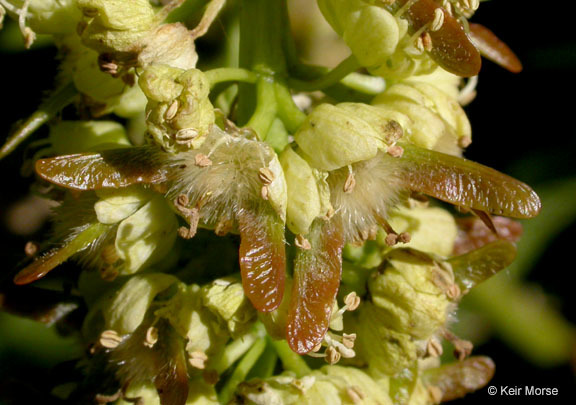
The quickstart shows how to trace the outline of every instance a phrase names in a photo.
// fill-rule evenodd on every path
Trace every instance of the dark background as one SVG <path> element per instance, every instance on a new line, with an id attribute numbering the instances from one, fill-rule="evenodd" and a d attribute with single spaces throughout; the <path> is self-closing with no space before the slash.
<path id="1" fill-rule="evenodd" d="M 473 126 L 474 142 L 467 151 L 466 157 L 505 172 L 530 184 L 537 190 L 553 180 L 576 177 L 576 115 L 574 99 L 576 92 L 576 35 L 574 31 L 573 14 L 559 7 L 552 10 L 540 2 L 508 0 L 484 2 L 473 20 L 489 27 L 515 51 L 524 64 L 524 71 L 516 76 L 486 61 L 480 76 L 477 99 L 466 108 Z M 45 47 L 25 52 L 0 52 L 1 95 L 0 120 L 0 138 L 5 137 L 14 122 L 29 115 L 40 102 L 44 91 L 49 89 L 57 70 L 54 49 Z M 540 398 L 488 396 L 485 388 L 458 403 L 528 402 L 533 403 L 576 403 L 574 371 L 570 364 L 543 368 L 529 362 L 500 340 L 492 339 L 475 349 L 475 353 L 488 355 L 496 360 L 497 372 L 490 385 L 557 387 L 561 394 L 557 397 Z M 546 253 L 537 260 L 527 277 L 529 282 L 538 283 L 552 299 L 566 319 L 576 325 L 575 299 L 576 289 L 573 279 L 576 263 L 573 252 L 576 239 L 576 227 L 568 219 L 565 228 L 560 234 L 555 235 Z M 8 277 L 22 257 L 24 243 L 31 238 L 40 238 L 41 234 L 18 236 L 10 233 L 5 224 L 7 210 L 28 193 L 31 180 L 20 177 L 19 171 L 26 147 L 22 146 L 0 163 L 2 190 L 0 196 L 1 279 Z M 42 356 L 22 348 L 4 344 L 0 333 L 0 382 L 17 377 L 39 386 L 48 381 L 53 360 L 49 352 Z M 33 137 L 45 136 L 45 128 Z M 54 350 L 63 350 L 59 345 Z"/>

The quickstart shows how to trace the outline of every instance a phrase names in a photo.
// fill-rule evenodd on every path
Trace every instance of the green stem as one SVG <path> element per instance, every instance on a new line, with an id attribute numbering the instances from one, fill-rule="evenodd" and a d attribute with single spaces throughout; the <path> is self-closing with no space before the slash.
<path id="1" fill-rule="evenodd" d="M 219 374 L 224 373 L 235 362 L 247 352 L 258 339 L 262 337 L 262 333 L 259 331 L 253 331 L 242 336 L 227 345 L 220 355 L 211 367 Z"/>
<path id="2" fill-rule="evenodd" d="M 306 118 L 306 114 L 297 107 L 288 88 L 284 85 L 278 82 L 275 83 L 276 96 L 276 100 L 278 104 L 278 114 L 288 131 L 293 133 L 300 127 Z"/>
<path id="3" fill-rule="evenodd" d="M 257 82 L 258 78 L 258 75 L 246 69 L 229 67 L 225 68 L 218 68 L 209 70 L 205 72 L 205 76 L 206 76 L 210 84 L 211 88 L 220 83 L 233 81 L 244 82 L 253 84 Z"/>
<path id="4" fill-rule="evenodd" d="M 266 344 L 266 339 L 258 339 L 238 364 L 231 376 L 221 390 L 219 396 L 220 403 L 226 404 L 231 400 L 236 389 L 239 384 L 244 381 L 247 375 L 264 351 Z"/>
<path id="5" fill-rule="evenodd" d="M 277 110 L 276 95 L 274 89 L 274 84 L 271 78 L 263 76 L 259 79 L 257 84 L 256 109 L 246 126 L 252 128 L 258 136 L 260 140 L 265 140 L 268 132 L 277 114 Z"/>
<path id="6" fill-rule="evenodd" d="M 46 100 L 42 103 L 38 110 L 33 113 L 7 140 L 0 150 L 0 159 L 4 158 L 13 151 L 16 147 L 30 136 L 39 128 L 51 119 L 65 107 L 71 103 L 78 93 L 72 82 L 57 90 Z"/>
<path id="7" fill-rule="evenodd" d="M 286 0 L 243 0 L 240 5 L 240 54 L 239 67 L 256 72 L 260 75 L 256 89 L 243 83 L 239 84 L 237 119 L 238 126 L 251 126 L 258 134 L 260 139 L 264 139 L 277 112 L 274 90 L 274 82 L 276 78 L 284 76 L 286 71 L 286 61 L 283 46 L 283 28 L 287 23 L 285 19 Z"/>
<path id="8" fill-rule="evenodd" d="M 296 79 L 289 79 L 289 85 L 299 91 L 312 91 L 321 90 L 331 86 L 341 81 L 351 73 L 361 67 L 356 59 L 352 54 L 349 57 L 345 59 L 337 66 L 333 69 L 329 71 L 324 75 L 312 81 L 308 82 Z"/>
<path id="9" fill-rule="evenodd" d="M 285 340 L 274 340 L 269 337 L 269 340 L 276 350 L 280 359 L 285 370 L 294 372 L 299 379 L 311 373 L 311 370 L 307 364 L 302 357 L 296 353 L 292 351 L 288 344 Z"/>

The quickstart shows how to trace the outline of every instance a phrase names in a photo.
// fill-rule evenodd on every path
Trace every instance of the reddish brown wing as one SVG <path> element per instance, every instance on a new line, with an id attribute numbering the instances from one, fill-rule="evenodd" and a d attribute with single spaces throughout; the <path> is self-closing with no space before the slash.
<path id="1" fill-rule="evenodd" d="M 335 298 L 339 287 L 342 269 L 342 261 L 341 256 L 344 243 L 341 226 L 333 221 L 326 222 L 318 219 L 313 225 L 310 234 L 308 235 L 311 246 L 310 250 L 298 249 L 294 265 L 294 280 L 290 308 L 288 315 L 287 330 L 287 339 L 290 346 L 295 353 L 304 354 L 310 352 L 314 347 L 321 343 L 328 329 Z"/>
<path id="2" fill-rule="evenodd" d="M 411 31 L 415 32 L 427 24 L 433 21 L 435 10 L 440 8 L 444 14 L 443 23 L 440 29 L 435 31 L 427 30 L 432 42 L 432 47 L 430 54 L 435 61 L 443 68 L 448 71 L 459 76 L 466 77 L 476 76 L 479 72 L 481 67 L 481 56 L 478 50 L 471 41 L 464 29 L 458 21 L 439 6 L 434 0 L 420 0 L 413 3 L 406 12 L 406 18 L 412 27 Z M 403 0 L 399 2 L 402 6 L 407 0 Z"/>
<path id="3" fill-rule="evenodd" d="M 17 274 L 14 279 L 14 283 L 18 285 L 22 285 L 31 283 L 43 277 L 55 268 L 67 260 L 75 254 L 85 249 L 104 232 L 110 227 L 103 224 L 97 223 L 89 226 L 75 237 L 58 248 L 52 250 L 41 256 Z"/>
<path id="4" fill-rule="evenodd" d="M 284 225 L 274 212 L 260 214 L 243 208 L 237 215 L 241 240 L 239 252 L 242 281 L 245 294 L 257 310 L 264 312 L 274 311 L 280 304 L 284 295 L 285 273 L 285 258 Z"/>
<path id="5" fill-rule="evenodd" d="M 530 218 L 536 216 L 541 208 L 541 203 L 537 194 L 527 185 L 515 179 L 483 165 L 458 157 L 424 149 L 409 145 L 403 145 L 404 151 L 403 157 L 397 160 L 397 164 L 405 171 L 403 175 L 405 186 L 411 190 L 423 193 L 455 205 L 486 212 L 497 215 L 502 215 L 514 218 Z"/>
<path id="6" fill-rule="evenodd" d="M 508 241 L 500 240 L 488 244 L 483 247 L 462 255 L 450 258 L 449 262 L 454 271 L 455 279 L 462 291 L 467 291 L 510 265 L 516 257 L 516 248 L 514 244 Z"/>
<path id="7" fill-rule="evenodd" d="M 162 152 L 153 147 L 137 147 L 109 150 L 98 153 L 88 153 L 60 156 L 52 158 L 38 160 L 35 167 L 38 175 L 45 180 L 60 186 L 76 190 L 95 190 L 105 188 L 118 188 L 140 183 L 147 184 L 155 184 L 167 181 L 168 171 L 162 164 Z"/>
<path id="8" fill-rule="evenodd" d="M 183 340 L 168 323 L 165 321 L 159 323 L 158 327 L 159 331 L 158 343 L 152 349 L 156 358 L 157 363 L 156 368 L 158 373 L 154 379 L 154 383 L 158 392 L 161 405 L 184 405 L 187 401 L 189 389 L 188 377 Z"/>
<path id="9" fill-rule="evenodd" d="M 519 73 L 523 69 L 522 64 L 513 51 L 490 30 L 481 24 L 469 23 L 470 35 L 473 42 L 477 47 L 482 55 L 513 73 Z"/>
<path id="10" fill-rule="evenodd" d="M 487 357 L 478 356 L 476 357 L 471 357 L 462 361 L 445 365 L 438 368 L 429 369 L 425 371 L 423 376 L 424 384 L 437 387 L 443 395 L 441 401 L 444 402 L 460 398 L 483 387 L 490 381 L 494 374 L 495 366 L 493 361 Z"/>
<path id="11" fill-rule="evenodd" d="M 491 242 L 501 239 L 512 242 L 516 242 L 520 237 L 522 233 L 522 225 L 517 221 L 503 217 L 496 217 L 492 218 L 493 223 L 497 233 L 492 232 L 479 218 L 471 217 L 457 218 L 458 236 L 454 246 L 453 254 L 460 255 L 481 247 Z"/>

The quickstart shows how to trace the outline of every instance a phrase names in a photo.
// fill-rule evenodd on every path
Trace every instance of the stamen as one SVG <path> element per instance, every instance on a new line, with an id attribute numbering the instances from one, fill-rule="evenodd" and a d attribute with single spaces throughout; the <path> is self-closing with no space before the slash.
<path id="1" fill-rule="evenodd" d="M 40 247 L 38 243 L 33 241 L 29 241 L 25 244 L 24 251 L 26 256 L 28 257 L 32 257 L 36 256 L 38 252 Z"/>
<path id="2" fill-rule="evenodd" d="M 299 234 L 298 234 L 295 239 L 295 245 L 300 248 L 304 250 L 309 250 L 311 249 L 311 245 L 310 243 L 303 235 Z"/>
<path id="3" fill-rule="evenodd" d="M 441 7 L 435 9 L 434 13 L 434 17 L 431 24 L 430 29 L 433 32 L 440 30 L 444 22 L 444 13 Z"/>
<path id="4" fill-rule="evenodd" d="M 145 340 L 143 343 L 145 347 L 151 348 L 156 344 L 159 338 L 158 328 L 152 326 L 147 329 L 146 334 Z"/>
<path id="5" fill-rule="evenodd" d="M 265 185 L 269 185 L 274 181 L 275 177 L 274 173 L 268 168 L 264 167 L 259 169 L 259 173 L 258 175 L 261 182 Z"/>
<path id="6" fill-rule="evenodd" d="M 443 337 L 452 343 L 454 347 L 454 354 L 456 358 L 460 361 L 464 360 L 464 359 L 470 355 L 473 349 L 473 344 L 469 341 L 461 339 L 455 335 L 450 331 L 445 328 L 442 332 Z"/>
<path id="7" fill-rule="evenodd" d="M 205 155 L 201 153 L 199 153 L 195 155 L 195 165 L 199 167 L 208 167 L 212 165 L 213 163 L 208 156 Z"/>
<path id="8" fill-rule="evenodd" d="M 429 357 L 439 357 L 442 355 L 443 351 L 442 344 L 436 339 L 435 338 L 431 338 L 428 342 L 426 348 L 426 352 Z"/>
<path id="9" fill-rule="evenodd" d="M 356 183 L 355 177 L 351 165 L 348 165 L 348 170 L 349 172 L 344 184 L 343 189 L 344 193 L 351 193 L 355 187 Z"/>
<path id="10" fill-rule="evenodd" d="M 109 349 L 113 349 L 117 347 L 122 341 L 123 339 L 122 338 L 116 331 L 112 330 L 106 330 L 101 333 L 99 340 L 99 344 L 104 347 Z"/>
<path id="11" fill-rule="evenodd" d="M 403 156 L 404 150 L 401 146 L 397 145 L 393 145 L 388 147 L 386 152 L 391 156 L 397 158 L 399 158 Z"/>
<path id="12" fill-rule="evenodd" d="M 361 298 L 355 293 L 357 292 L 352 291 L 344 297 L 344 301 L 346 309 L 346 310 L 351 311 L 352 311 L 356 310 L 359 306 L 361 302 Z"/>
<path id="13" fill-rule="evenodd" d="M 191 128 L 184 128 L 186 129 L 181 129 L 177 131 L 174 137 L 177 144 L 188 146 L 190 146 L 191 145 L 193 140 L 199 135 L 197 131 L 195 129 Z"/>
<path id="14" fill-rule="evenodd" d="M 205 369 L 206 363 L 207 359 L 208 361 L 208 357 L 205 352 L 199 351 L 195 351 L 190 354 L 189 364 L 193 367 L 199 369 Z"/>
<path id="15" fill-rule="evenodd" d="M 170 105 L 167 109 L 164 114 L 164 119 L 168 121 L 172 120 L 176 115 L 178 111 L 179 107 L 179 102 L 176 98 Z"/>

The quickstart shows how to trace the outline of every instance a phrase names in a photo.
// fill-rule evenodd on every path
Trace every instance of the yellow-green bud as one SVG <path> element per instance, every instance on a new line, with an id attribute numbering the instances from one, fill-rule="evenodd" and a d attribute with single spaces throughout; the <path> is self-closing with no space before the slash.
<path id="1" fill-rule="evenodd" d="M 124 127 L 120 124 L 114 121 L 60 121 L 50 127 L 50 141 L 55 152 L 59 155 L 96 151 L 126 146 L 130 146 Z"/>
<path id="2" fill-rule="evenodd" d="M 208 97 L 210 88 L 208 81 L 203 73 L 196 69 L 183 70 L 166 65 L 155 64 L 151 66 L 142 73 L 139 80 L 139 85 L 149 100 L 146 108 L 148 129 L 154 140 L 168 150 L 174 152 L 198 148 L 204 141 L 214 125 L 215 119 L 214 109 Z"/>
<path id="3" fill-rule="evenodd" d="M 390 314 L 387 310 L 383 309 L 372 303 L 364 301 L 358 310 L 356 331 L 357 337 L 354 348 L 357 353 L 357 357 L 368 363 L 371 374 L 379 378 L 394 375 L 403 369 L 413 364 L 417 358 L 417 346 L 413 338 L 409 335 L 392 328 L 388 322 Z"/>
<path id="4" fill-rule="evenodd" d="M 273 404 L 304 404 L 308 405 L 323 404 L 343 404 L 360 403 L 374 405 L 378 404 L 387 405 L 392 404 L 387 391 L 387 385 L 373 379 L 367 374 L 357 368 L 336 366 L 326 366 L 301 378 L 295 378 L 288 373 L 263 380 L 256 379 L 240 384 L 236 393 L 237 402 L 262 405 Z"/>
<path id="5" fill-rule="evenodd" d="M 325 171 L 331 171 L 361 161 L 367 160 L 377 155 L 379 149 L 385 146 L 379 133 L 366 121 L 353 115 L 340 107 L 327 104 L 322 104 L 313 110 L 293 137 L 302 150 L 302 154 L 312 167 Z"/>
<path id="6" fill-rule="evenodd" d="M 396 114 L 400 113 L 406 116 L 407 120 L 399 119 L 405 130 L 405 139 L 418 146 L 451 154 L 459 155 L 462 147 L 471 141 L 471 126 L 465 113 L 456 100 L 435 86 L 422 81 L 410 80 L 393 85 L 374 99 L 372 104 L 385 111 Z"/>
<path id="7" fill-rule="evenodd" d="M 92 111 L 92 116 L 100 116 L 112 112 L 122 117 L 132 117 L 142 112 L 145 108 L 147 100 L 138 85 L 127 84 L 123 78 L 115 78 L 106 73 L 102 72 L 98 64 L 98 53 L 84 46 L 76 35 L 70 35 L 57 38 L 56 43 L 62 51 L 63 59 L 61 66 L 61 75 L 66 78 L 71 77 L 76 88 L 79 92 L 86 96 L 83 101 Z M 133 77 L 133 73 L 128 73 L 126 78 Z"/>
<path id="8" fill-rule="evenodd" d="M 315 218 L 326 214 L 330 207 L 328 186 L 325 180 L 326 174 L 314 169 L 290 147 L 286 147 L 279 157 L 286 181 L 288 197 L 287 200 L 287 225 L 294 234 L 307 234 L 311 225 Z"/>
<path id="9" fill-rule="evenodd" d="M 254 322 L 256 315 L 256 311 L 244 294 L 242 283 L 237 277 L 231 276 L 225 278 L 217 279 L 202 288 L 202 301 L 205 307 L 211 311 L 222 323 L 227 329 L 233 338 L 237 337 L 247 332 Z"/>
<path id="10" fill-rule="evenodd" d="M 132 333 L 141 324 L 144 319 L 148 309 L 157 295 L 179 281 L 176 277 L 161 273 L 150 273 L 152 274 L 138 275 L 131 278 L 107 301 L 101 307 L 101 311 L 104 318 L 104 330 L 113 330 L 120 335 Z"/>
<path id="11" fill-rule="evenodd" d="M 26 13 L 26 23 L 36 34 L 66 34 L 74 32 L 77 24 L 81 17 L 81 14 L 77 7 L 75 0 L 31 0 Z M 24 0 L 5 0 L 6 3 L 16 9 L 20 10 L 24 4 Z M 7 6 L 8 15 L 16 19 L 19 17 Z"/>
<path id="12" fill-rule="evenodd" d="M 448 285 L 453 278 L 453 274 L 446 269 L 442 269 L 431 260 L 427 260 L 406 250 L 394 249 L 388 256 L 386 261 L 368 282 L 368 288 L 374 305 L 379 311 L 379 322 L 389 328 L 417 339 L 427 339 L 445 324 L 451 304 L 447 297 L 443 286 Z"/>
<path id="13" fill-rule="evenodd" d="M 435 69 L 437 65 L 423 50 L 416 49 L 412 36 L 408 34 L 408 22 L 400 16 L 396 16 L 380 4 L 375 6 L 362 0 L 319 0 L 319 6 L 324 16 L 331 26 L 344 40 L 360 64 L 368 69 L 372 74 L 398 80 L 415 75 L 428 73 Z"/>
<path id="14" fill-rule="evenodd" d="M 171 249 L 176 238 L 178 222 L 175 215 L 166 201 L 161 195 L 138 187 L 131 187 L 124 189 L 99 191 L 100 200 L 96 203 L 94 208 L 99 222 L 107 224 L 119 223 L 115 241 L 115 249 L 120 259 L 124 262 L 120 270 L 120 274 L 131 274 L 162 259 Z"/>
<path id="15" fill-rule="evenodd" d="M 155 312 L 155 315 L 167 319 L 171 325 L 181 337 L 187 340 L 186 345 L 186 350 L 190 356 L 196 353 L 211 354 L 215 352 L 224 345 L 229 336 L 225 330 L 221 327 L 218 321 L 214 316 L 207 308 L 203 306 L 201 288 L 196 285 L 187 286 L 179 283 L 177 293 L 169 300 L 167 304 Z M 204 364 L 198 364 L 198 368 L 202 368 Z"/>
<path id="16" fill-rule="evenodd" d="M 148 0 L 132 0 L 128 2 L 124 0 L 78 0 L 78 5 L 85 17 L 85 25 L 80 34 L 83 41 L 86 45 L 100 53 L 105 52 L 127 52 L 134 51 L 135 46 L 156 24 L 153 8 Z"/>
<path id="17" fill-rule="evenodd" d="M 195 68 L 198 58 L 195 48 L 194 39 L 190 32 L 183 24 L 177 23 L 165 24 L 160 26 L 149 34 L 145 39 L 138 57 L 138 64 L 142 67 L 147 67 L 153 64 L 162 64 L 181 69 L 191 69 Z"/>
<path id="18" fill-rule="evenodd" d="M 450 256 L 452 253 L 458 230 L 453 216 L 443 208 L 435 207 L 415 206 L 411 208 L 402 206 L 392 211 L 388 220 L 393 229 L 400 233 L 407 232 L 411 235 L 411 240 L 407 243 L 403 244 L 402 247 L 409 247 L 422 251 L 445 257 Z M 382 244 L 385 245 L 384 240 Z"/>

